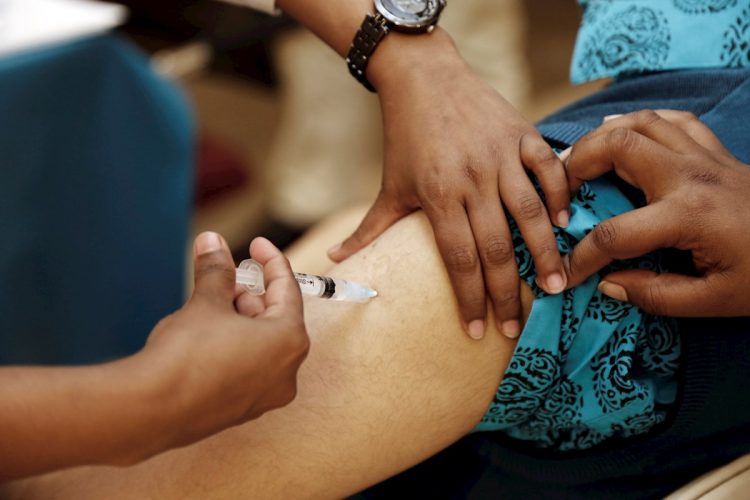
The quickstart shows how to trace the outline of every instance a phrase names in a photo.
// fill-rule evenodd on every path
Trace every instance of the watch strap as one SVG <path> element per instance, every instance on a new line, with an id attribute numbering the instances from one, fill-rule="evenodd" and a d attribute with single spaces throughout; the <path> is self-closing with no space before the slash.
<path id="1" fill-rule="evenodd" d="M 362 23 L 354 38 L 348 53 L 346 60 L 347 65 L 351 74 L 366 88 L 372 92 L 376 91 L 367 78 L 366 71 L 370 58 L 378 45 L 390 30 L 387 20 L 382 15 L 378 14 L 373 15 L 368 13 Z"/>

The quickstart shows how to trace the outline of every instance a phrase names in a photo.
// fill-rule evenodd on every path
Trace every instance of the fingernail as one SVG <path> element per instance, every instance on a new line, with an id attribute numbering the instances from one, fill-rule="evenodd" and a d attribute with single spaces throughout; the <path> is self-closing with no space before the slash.
<path id="1" fill-rule="evenodd" d="M 572 150 L 572 147 L 568 147 L 568 148 L 562 151 L 558 154 L 559 159 L 564 163 L 566 162 L 566 161 L 569 157 Z"/>
<path id="2" fill-rule="evenodd" d="M 195 243 L 195 250 L 197 255 L 201 255 L 219 250 L 222 248 L 222 242 L 220 237 L 217 233 L 211 232 L 204 232 L 197 237 Z"/>
<path id="3" fill-rule="evenodd" d="M 599 291 L 603 294 L 620 301 L 627 302 L 629 301 L 628 297 L 627 292 L 622 286 L 609 282 L 605 281 L 601 281 L 598 286 Z"/>
<path id="4" fill-rule="evenodd" d="M 557 223 L 558 227 L 563 228 L 567 228 L 569 224 L 569 214 L 567 210 L 562 210 L 558 213 L 557 218 Z"/>
<path id="5" fill-rule="evenodd" d="M 484 336 L 485 330 L 485 322 L 482 320 L 474 320 L 469 323 L 468 328 L 469 333 L 470 337 L 476 340 L 480 339 Z"/>
<path id="6" fill-rule="evenodd" d="M 565 286 L 565 282 L 563 276 L 558 273 L 553 273 L 547 277 L 546 281 L 547 289 L 548 293 L 552 293 L 554 294 L 559 293 L 563 291 Z"/>
<path id="7" fill-rule="evenodd" d="M 502 323 L 502 329 L 501 327 L 502 332 L 506 337 L 511 339 L 515 339 L 519 337 L 521 332 L 520 326 L 520 322 L 517 320 L 509 320 L 511 321 L 506 321 Z"/>
<path id="8" fill-rule="evenodd" d="M 613 119 L 623 116 L 622 114 L 611 114 L 613 115 L 608 115 L 603 118 L 603 122 L 606 122 Z"/>
<path id="9" fill-rule="evenodd" d="M 328 249 L 327 254 L 329 258 L 333 258 L 334 254 L 338 253 L 343 245 L 340 243 L 335 245 Z"/>

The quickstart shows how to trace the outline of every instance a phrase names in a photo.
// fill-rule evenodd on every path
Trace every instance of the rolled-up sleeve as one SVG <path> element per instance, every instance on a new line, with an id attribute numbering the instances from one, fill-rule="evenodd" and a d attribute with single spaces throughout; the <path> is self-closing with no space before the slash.
<path id="1" fill-rule="evenodd" d="M 276 0 L 219 0 L 228 3 L 244 6 L 260 11 L 273 15 L 277 15 L 282 12 L 276 7 Z"/>

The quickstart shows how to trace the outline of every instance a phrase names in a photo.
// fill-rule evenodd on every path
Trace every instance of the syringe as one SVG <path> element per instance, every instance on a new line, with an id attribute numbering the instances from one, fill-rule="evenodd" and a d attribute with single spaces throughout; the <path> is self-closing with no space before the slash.
<path id="1" fill-rule="evenodd" d="M 366 302 L 377 296 L 377 292 L 365 286 L 345 280 L 322 276 L 304 274 L 295 272 L 294 275 L 303 294 L 316 296 L 322 298 L 340 301 L 361 302 Z M 250 258 L 241 262 L 236 271 L 236 282 L 242 285 L 251 295 L 261 295 L 265 293 L 263 266 Z"/>

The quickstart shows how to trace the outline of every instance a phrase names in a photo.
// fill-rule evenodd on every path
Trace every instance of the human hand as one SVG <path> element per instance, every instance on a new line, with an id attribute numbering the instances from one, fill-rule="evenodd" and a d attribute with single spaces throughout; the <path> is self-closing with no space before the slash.
<path id="1" fill-rule="evenodd" d="M 385 159 L 382 188 L 374 204 L 357 229 L 349 238 L 328 252 L 333 261 L 341 261 L 364 247 L 395 222 L 412 211 L 422 208 L 429 219 L 456 295 L 465 327 L 473 338 L 482 338 L 486 322 L 486 290 L 490 297 L 499 329 L 512 338 L 520 334 L 519 278 L 511 235 L 503 208 L 514 217 L 534 259 L 541 287 L 552 294 L 562 291 L 565 285 L 565 276 L 548 214 L 548 209 L 559 226 L 567 226 L 569 197 L 563 165 L 533 127 L 493 89 L 478 78 L 459 56 L 449 37 L 437 29 L 432 35 L 417 37 L 391 33 L 379 47 L 368 67 L 368 77 L 378 90 L 384 119 Z M 546 210 L 523 167 L 535 173 L 546 195 Z"/>
<path id="2" fill-rule="evenodd" d="M 146 358 L 170 388 L 164 393 L 175 402 L 173 429 L 176 433 L 170 446 L 187 444 L 229 427 L 257 417 L 269 410 L 286 405 L 295 397 L 297 370 L 307 354 L 309 343 L 303 321 L 301 293 L 286 258 L 267 240 L 259 238 L 251 242 L 252 257 L 263 265 L 267 284 L 265 296 L 252 297 L 244 293 L 235 297 L 235 267 L 226 242 L 217 233 L 202 233 L 196 240 L 194 247 L 195 287 L 192 297 L 182 309 L 161 321 L 153 330 L 144 349 L 137 355 Z"/>
<path id="3" fill-rule="evenodd" d="M 750 314 L 750 210 L 750 168 L 736 159 L 722 145 L 716 136 L 692 114 L 678 111 L 640 111 L 609 120 L 575 144 L 567 161 L 567 170 L 572 190 L 577 190 L 583 181 L 595 178 L 610 170 L 645 193 L 648 205 L 600 223 L 565 259 L 569 287 L 575 286 L 613 260 L 634 258 L 660 248 L 675 248 L 690 251 L 699 277 L 637 270 L 618 271 L 605 276 L 599 286 L 602 293 L 619 300 L 630 302 L 653 314 L 688 317 L 746 316 Z"/>

